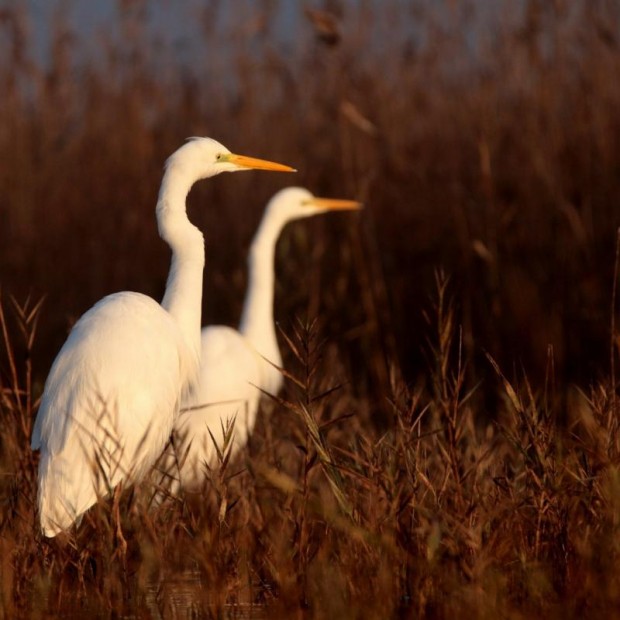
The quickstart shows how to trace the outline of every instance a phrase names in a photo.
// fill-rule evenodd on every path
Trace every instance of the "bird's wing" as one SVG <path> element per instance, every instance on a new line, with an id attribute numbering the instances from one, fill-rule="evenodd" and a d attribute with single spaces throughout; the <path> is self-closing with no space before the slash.
<path id="1" fill-rule="evenodd" d="M 77 322 L 53 364 L 47 380 L 33 435 L 33 448 L 45 444 L 50 451 L 56 453 L 62 450 L 69 434 L 78 427 L 93 430 L 93 421 L 102 415 L 103 410 L 116 419 L 118 433 L 125 437 L 135 437 L 158 421 L 158 415 L 165 417 L 174 410 L 179 398 L 179 389 L 189 356 L 177 326 L 167 313 L 151 298 L 135 293 L 120 293 L 103 298 Z"/>
<path id="2" fill-rule="evenodd" d="M 191 359 L 177 326 L 168 314 L 151 298 L 135 293 L 120 293 L 106 297 L 81 317 L 74 327 L 50 370 L 34 429 L 31 446 L 41 449 L 40 478 L 41 511 L 56 497 L 64 497 L 69 504 L 60 510 L 74 518 L 95 502 L 97 496 L 127 477 L 138 477 L 150 466 L 161 452 L 170 434 L 174 416 L 180 401 L 180 387 Z M 105 478 L 100 485 L 94 482 L 95 469 Z M 56 514 L 56 521 L 63 520 Z"/>

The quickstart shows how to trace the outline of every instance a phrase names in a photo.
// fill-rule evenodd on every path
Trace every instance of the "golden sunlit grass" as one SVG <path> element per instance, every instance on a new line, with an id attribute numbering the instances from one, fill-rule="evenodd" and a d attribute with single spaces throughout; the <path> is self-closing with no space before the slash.
<path id="1" fill-rule="evenodd" d="M 142 26 L 150 2 L 118 2 L 117 40 L 107 32 L 87 61 L 83 42 L 60 13 L 54 24 L 51 53 L 45 67 L 31 61 L 32 33 L 23 3 L 0 9 L 0 335 L 0 617 L 103 614 L 145 617 L 260 615 L 279 618 L 303 611 L 313 617 L 607 617 L 619 608 L 620 442 L 618 427 L 614 256 L 620 199 L 620 66 L 620 11 L 614 3 L 530 1 L 507 4 L 491 32 L 480 27 L 479 3 L 444 2 L 436 13 L 425 3 L 328 3 L 306 7 L 295 37 L 280 45 L 272 29 L 278 12 L 269 1 L 246 6 L 245 19 L 230 20 L 221 2 L 208 2 L 201 13 L 205 58 L 190 68 Z M 132 289 L 161 297 L 170 255 L 156 234 L 154 207 L 164 159 L 189 135 L 211 135 L 237 151 L 290 163 L 300 170 L 294 181 L 319 194 L 361 199 L 366 205 L 358 224 L 337 217 L 291 225 L 279 243 L 276 312 L 288 374 L 283 397 L 266 401 L 247 451 L 214 471 L 205 491 L 146 509 L 154 490 L 147 482 L 123 495 L 120 506 L 128 555 L 119 554 L 111 502 L 103 502 L 87 514 L 78 532 L 49 541 L 40 536 L 34 515 L 36 458 L 29 448 L 31 427 L 49 365 L 75 319 L 105 293 Z M 239 179 L 216 178 L 190 194 L 190 218 L 205 231 L 207 251 L 204 322 L 236 322 L 245 288 L 245 252 L 266 201 L 282 185 L 282 177 L 248 174 Z"/>

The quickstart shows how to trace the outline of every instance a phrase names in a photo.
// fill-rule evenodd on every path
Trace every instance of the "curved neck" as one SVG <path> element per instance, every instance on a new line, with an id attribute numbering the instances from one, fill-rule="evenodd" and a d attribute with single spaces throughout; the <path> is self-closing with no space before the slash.
<path id="1" fill-rule="evenodd" d="M 205 258 L 203 234 L 188 220 L 186 212 L 186 198 L 194 181 L 180 170 L 176 170 L 174 166 L 169 166 L 165 172 L 160 191 L 156 211 L 160 235 L 168 244 L 172 251 L 171 265 L 164 295 L 161 305 L 173 318 L 179 327 L 189 348 L 199 360 L 203 271 Z"/>
<path id="2" fill-rule="evenodd" d="M 287 220 L 268 211 L 262 221 L 250 247 L 248 258 L 248 285 L 239 330 L 242 334 L 255 348 L 262 355 L 275 364 L 281 365 L 281 358 L 276 336 L 273 314 L 274 286 L 275 281 L 274 264 L 275 248 L 279 235 Z"/>

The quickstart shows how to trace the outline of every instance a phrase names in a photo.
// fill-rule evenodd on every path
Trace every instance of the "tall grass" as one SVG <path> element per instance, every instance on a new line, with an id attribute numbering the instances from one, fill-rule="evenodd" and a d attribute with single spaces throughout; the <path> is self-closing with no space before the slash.
<path id="1" fill-rule="evenodd" d="M 154 489 L 146 482 L 123 496 L 120 511 L 127 550 L 119 548 L 112 502 L 103 502 L 87 514 L 79 530 L 50 540 L 41 537 L 35 518 L 35 465 L 25 429 L 35 405 L 27 381 L 28 360 L 22 370 L 10 340 L 8 366 L 15 369 L 16 382 L 3 386 L 3 413 L 0 541 L 3 561 L 1 606 L 4 616 L 99 612 L 164 616 L 190 612 L 208 616 L 244 614 L 288 614 L 303 610 L 315 617 L 464 616 L 603 615 L 619 606 L 619 441 L 610 391 L 604 384 L 572 395 L 574 419 L 567 428 L 557 399 L 535 394 L 525 375 L 517 383 L 509 381 L 493 358 L 488 359 L 500 383 L 496 421 L 486 423 L 474 390 L 465 391 L 467 367 L 447 281 L 440 278 L 429 346 L 428 388 L 411 389 L 399 381 L 389 399 L 395 420 L 387 432 L 378 431 L 367 419 L 368 402 L 341 381 L 346 375 L 315 324 L 300 324 L 286 337 L 289 363 L 285 396 L 267 404 L 246 452 L 229 462 L 225 446 L 204 490 L 146 510 Z M 37 313 L 18 306 L 12 314 L 32 326 Z M 1 314 L 3 327 L 10 324 L 5 312 Z"/>
<path id="2" fill-rule="evenodd" d="M 492 29 L 481 3 L 318 3 L 294 20 L 294 36 L 280 37 L 274 25 L 282 9 L 269 1 L 244 5 L 243 19 L 232 19 L 221 2 L 207 2 L 199 12 L 205 54 L 190 66 L 142 25 L 152 2 L 118 3 L 117 22 L 89 47 L 60 11 L 53 24 L 49 59 L 43 66 L 32 60 L 33 32 L 25 4 L 7 3 L 0 11 L 0 281 L 2 289 L 0 387 L 0 613 L 4 616 L 103 613 L 168 617 L 182 607 L 204 616 L 303 612 L 316 617 L 606 615 L 618 608 L 619 461 L 614 262 L 620 192 L 619 51 L 620 11 L 614 3 L 529 1 L 499 4 Z M 119 553 L 112 506 L 104 502 L 88 514 L 80 531 L 49 541 L 40 537 L 34 515 L 36 458 L 27 445 L 48 366 L 77 316 L 106 293 L 126 289 L 162 296 L 170 254 L 157 237 L 153 213 L 163 160 L 189 135 L 212 135 L 237 151 L 287 162 L 301 170 L 294 182 L 321 194 L 363 199 L 366 207 L 358 225 L 335 217 L 290 226 L 279 244 L 276 308 L 288 375 L 284 397 L 267 402 L 245 454 L 215 469 L 205 493 L 145 509 L 153 490 L 146 483 L 121 498 L 127 555 Z M 207 236 L 204 322 L 237 322 L 245 286 L 245 253 L 265 203 L 283 181 L 271 174 L 214 179 L 191 192 L 190 215 Z"/>

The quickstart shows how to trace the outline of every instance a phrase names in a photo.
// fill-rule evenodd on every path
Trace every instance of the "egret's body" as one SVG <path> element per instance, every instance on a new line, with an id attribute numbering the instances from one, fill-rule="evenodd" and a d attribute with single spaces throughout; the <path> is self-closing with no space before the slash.
<path id="1" fill-rule="evenodd" d="M 162 305 L 140 293 L 124 292 L 105 297 L 79 319 L 52 365 L 44 390 L 32 437 L 32 449 L 40 449 L 38 504 L 41 527 L 47 537 L 68 529 L 100 497 L 104 497 L 121 482 L 134 482 L 150 469 L 165 447 L 183 396 L 197 379 L 200 361 L 200 337 L 204 243 L 202 233 L 188 221 L 184 200 L 194 182 L 223 172 L 257 168 L 291 170 L 284 166 L 234 155 L 213 139 L 199 138 L 188 142 L 169 158 L 160 190 L 156 213 L 160 234 L 172 249 L 172 261 Z"/>
<path id="2" fill-rule="evenodd" d="M 356 209 L 360 207 L 359 202 L 317 198 L 305 189 L 292 187 L 280 191 L 270 201 L 251 245 L 248 257 L 248 288 L 238 331 L 226 326 L 209 326 L 202 330 L 201 364 L 198 384 L 183 402 L 182 410 L 174 425 L 175 446 L 178 457 L 173 465 L 179 472 L 171 472 L 173 494 L 181 486 L 188 490 L 198 489 L 204 481 L 207 466 L 212 466 L 216 452 L 212 440 L 222 446 L 225 421 L 235 419 L 233 452 L 244 445 L 254 426 L 262 392 L 277 394 L 282 386 L 282 375 L 278 369 L 282 364 L 273 315 L 274 281 L 274 258 L 276 243 L 283 228 L 290 221 L 337 209 Z M 165 467 L 170 468 L 171 458 Z"/>

